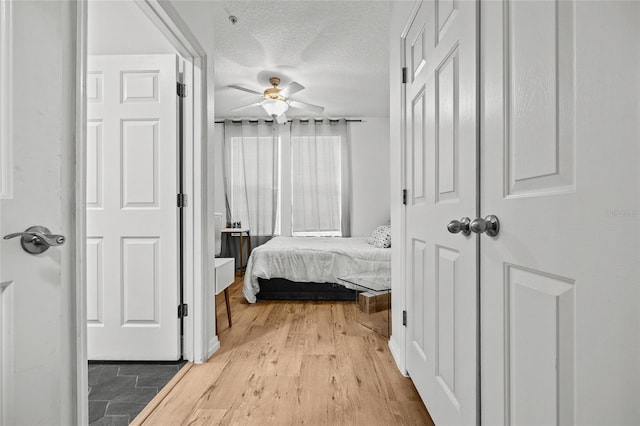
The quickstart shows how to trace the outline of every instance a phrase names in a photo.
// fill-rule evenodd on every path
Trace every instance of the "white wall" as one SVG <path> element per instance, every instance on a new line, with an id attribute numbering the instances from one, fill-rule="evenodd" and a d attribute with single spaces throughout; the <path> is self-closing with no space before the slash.
<path id="1" fill-rule="evenodd" d="M 368 118 L 359 123 L 355 122 L 349 124 L 351 141 L 352 167 L 352 206 L 351 227 L 353 236 L 369 236 L 375 227 L 386 223 L 390 220 L 389 197 L 389 120 L 385 118 Z M 225 214 L 225 207 L 222 164 L 222 154 L 224 133 L 222 124 L 215 124 L 214 145 L 215 201 L 215 211 Z M 282 235 L 288 235 L 288 231 L 283 223 Z"/>
<path id="2" fill-rule="evenodd" d="M 93 55 L 124 54 L 152 54 L 175 53 L 175 49 L 143 12 L 132 0 L 116 1 L 103 1 L 93 0 L 88 2 L 88 54 Z"/>
<path id="3" fill-rule="evenodd" d="M 214 66 L 213 62 L 214 52 L 214 34 L 211 21 L 213 14 L 214 2 L 173 0 L 170 4 L 190 30 L 189 38 L 196 40 L 204 60 L 200 65 L 206 79 L 206 100 L 202 111 L 194 110 L 207 124 L 206 134 L 202 136 L 200 143 L 194 146 L 193 155 L 195 163 L 194 172 L 194 195 L 191 199 L 194 223 L 202 238 L 194 246 L 194 264 L 193 289 L 186 285 L 186 301 L 193 301 L 193 320 L 185 322 L 185 353 L 190 354 L 189 337 L 193 335 L 193 360 L 197 363 L 204 362 L 208 348 L 204 342 L 208 342 L 207 329 L 204 325 L 206 318 L 205 313 L 210 311 L 215 319 L 215 304 L 206 294 L 206 288 L 212 288 L 215 282 L 214 261 L 215 250 L 213 210 L 214 190 L 213 161 L 211 161 L 214 136 Z"/>
<path id="4" fill-rule="evenodd" d="M 387 223 L 390 219 L 390 167 L 389 156 L 390 152 L 389 133 L 389 118 L 369 118 L 360 123 L 350 123 L 352 166 L 352 221 L 351 226 L 352 236 L 369 236 L 375 227 Z"/>

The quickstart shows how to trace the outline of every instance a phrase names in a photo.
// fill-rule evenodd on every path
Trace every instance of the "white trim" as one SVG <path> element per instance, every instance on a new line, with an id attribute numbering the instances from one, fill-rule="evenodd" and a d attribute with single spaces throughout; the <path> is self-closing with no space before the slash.
<path id="1" fill-rule="evenodd" d="M 209 218 L 213 213 L 213 207 L 209 207 L 209 199 L 214 199 L 206 195 L 210 193 L 208 189 L 208 142 L 207 97 L 207 70 L 205 57 L 194 58 L 193 75 L 193 103 L 192 107 L 193 125 L 193 140 L 201 142 L 193 144 L 192 158 L 193 168 L 193 228 L 194 238 L 193 261 L 194 282 L 200 284 L 192 286 L 193 291 L 190 300 L 194 307 L 193 330 L 194 341 L 193 346 L 194 353 L 192 358 L 193 362 L 198 363 L 206 361 L 210 352 L 207 346 L 207 341 L 204 312 L 206 312 L 205 303 L 209 303 L 215 321 L 215 300 L 206 300 L 205 295 L 206 283 L 212 282 L 215 278 L 213 263 L 215 243 L 214 238 L 214 233 L 209 227 Z M 220 347 L 219 342 L 215 348 L 216 352 Z"/>
<path id="2" fill-rule="evenodd" d="M 407 123 L 406 94 L 406 84 L 396 83 L 401 85 L 400 91 L 401 97 L 400 119 L 401 147 L 401 180 L 403 189 L 407 189 L 406 168 L 407 166 L 406 161 L 408 136 Z M 403 289 L 405 305 L 404 309 L 407 310 L 412 305 L 411 296 L 407 290 L 407 272 L 406 268 L 407 252 L 407 212 L 406 205 L 403 205 L 401 219 L 401 236 L 402 240 L 401 249 L 401 255 L 402 267 L 400 272 Z M 422 1 L 416 1 L 413 6 L 410 14 L 401 34 L 400 41 L 400 48 L 402 67 L 409 67 L 406 55 L 406 39 L 413 22 L 416 18 L 422 5 Z M 396 360 L 403 375 L 409 375 L 407 363 L 407 354 L 409 350 L 410 339 L 405 326 L 402 335 L 401 341 L 405 343 L 401 349 L 396 341 L 395 348 Z"/>
<path id="3" fill-rule="evenodd" d="M 1 1 L 0 6 L 0 117 L 0 198 L 12 198 L 13 190 L 13 176 L 11 164 L 13 155 L 12 145 L 12 101 L 13 97 L 12 82 L 12 59 L 13 55 L 12 46 L 12 3 L 8 1 Z"/>
<path id="4" fill-rule="evenodd" d="M 216 339 L 213 342 L 209 347 L 208 349 L 208 353 L 213 354 L 219 350 L 221 346 L 220 343 L 220 341 Z"/>
<path id="5" fill-rule="evenodd" d="M 193 98 L 192 93 L 194 65 L 187 58 L 184 76 L 188 96 L 185 100 L 183 109 L 184 165 L 184 188 L 189 197 L 189 201 L 185 210 L 183 228 L 184 242 L 183 247 L 184 299 L 191 309 L 188 316 L 184 318 L 183 341 L 183 357 L 191 361 L 195 361 L 196 347 L 201 339 L 196 337 L 195 329 L 202 320 L 201 308 L 195 305 L 195 285 L 197 273 L 195 269 L 197 263 L 194 254 L 200 236 L 194 233 L 195 223 L 195 213 L 197 209 L 198 199 L 195 195 L 194 184 L 197 180 L 195 176 L 193 126 Z"/>
<path id="6" fill-rule="evenodd" d="M 388 346 L 392 355 L 392 357 L 396 363 L 396 365 L 402 374 L 406 377 L 410 377 L 404 365 L 402 365 L 398 362 L 405 358 L 401 350 L 398 346 L 396 341 L 390 339 L 388 342 Z"/>
<path id="7" fill-rule="evenodd" d="M 76 85 L 75 89 L 76 103 L 75 182 L 75 209 L 74 214 L 75 230 L 75 262 L 73 266 L 75 277 L 75 308 L 74 317 L 76 356 L 76 369 L 75 388 L 77 406 L 75 407 L 76 423 L 80 425 L 88 424 L 88 387 L 86 297 L 86 118 L 87 110 L 86 87 L 87 53 L 88 36 L 87 31 L 87 1 L 77 1 L 76 6 Z"/>
<path id="8" fill-rule="evenodd" d="M 168 1 L 155 0 L 134 1 L 149 18 L 152 22 L 174 47 L 181 56 L 192 59 L 202 59 L 206 57 L 206 53 L 196 38 L 191 32 L 189 28 L 174 8 L 170 5 Z"/>
<path id="9" fill-rule="evenodd" d="M 392 203 L 391 208 L 392 226 L 400 231 L 392 235 L 392 248 L 395 247 L 392 258 L 392 289 L 394 296 L 392 300 L 392 333 L 389 340 L 389 348 L 401 374 L 407 374 L 406 357 L 409 341 L 406 329 L 402 324 L 402 311 L 407 309 L 410 304 L 406 283 L 407 279 L 406 262 L 406 208 L 401 202 L 401 191 L 407 187 L 405 170 L 407 134 L 406 125 L 405 85 L 401 83 L 401 67 L 406 65 L 404 42 L 410 27 L 418 12 L 422 1 L 418 0 L 412 3 L 408 2 L 392 2 L 392 16 L 390 40 L 390 98 L 391 102 L 390 129 L 390 141 L 399 141 L 399 157 L 392 155 L 390 169 L 392 182 L 390 186 Z"/>
<path id="10" fill-rule="evenodd" d="M 391 215 L 392 225 L 398 232 L 393 233 L 391 237 L 391 246 L 393 250 L 391 273 L 391 279 L 393 295 L 391 312 L 393 317 L 391 335 L 389 339 L 389 348 L 398 368 L 403 375 L 407 373 L 406 363 L 407 343 L 407 329 L 402 324 L 402 311 L 411 305 L 407 291 L 406 250 L 406 209 L 402 202 L 401 195 L 406 186 L 405 166 L 406 158 L 406 140 L 407 136 L 406 123 L 405 86 L 402 82 L 401 70 L 405 63 L 404 42 L 412 22 L 416 17 L 422 1 L 417 0 L 412 2 L 392 2 L 391 9 L 389 65 L 390 79 L 389 92 L 390 96 L 389 137 L 392 142 L 390 158 L 391 189 Z M 394 140 L 396 144 L 394 150 Z"/>

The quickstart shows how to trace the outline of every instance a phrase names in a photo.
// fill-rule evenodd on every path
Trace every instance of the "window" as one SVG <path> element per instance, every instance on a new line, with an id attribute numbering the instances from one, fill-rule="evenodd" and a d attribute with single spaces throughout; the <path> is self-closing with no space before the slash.
<path id="1" fill-rule="evenodd" d="M 240 221 L 243 226 L 251 228 L 251 233 L 255 235 L 271 235 L 280 233 L 279 204 L 280 173 L 278 161 L 280 138 L 267 137 L 231 137 L 230 142 L 230 185 L 229 204 L 232 222 Z"/>
<path id="2" fill-rule="evenodd" d="M 304 120 L 294 119 L 290 125 L 280 126 L 262 121 L 225 121 L 225 190 L 227 205 L 228 219 L 251 229 L 251 234 L 257 236 L 287 235 L 302 236 L 350 236 L 349 220 L 350 168 L 347 128 L 345 120 Z"/>
<path id="3" fill-rule="evenodd" d="M 297 136 L 291 138 L 291 163 L 292 207 L 292 236 L 342 236 L 342 179 L 341 136 Z"/>

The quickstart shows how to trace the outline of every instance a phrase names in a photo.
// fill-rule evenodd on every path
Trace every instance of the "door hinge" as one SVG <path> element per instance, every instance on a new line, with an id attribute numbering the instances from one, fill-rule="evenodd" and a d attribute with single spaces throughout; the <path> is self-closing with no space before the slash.
<path id="1" fill-rule="evenodd" d="M 402 69 L 402 83 L 405 84 L 407 83 L 407 69 L 408 68 L 404 67 Z"/>
<path id="2" fill-rule="evenodd" d="M 186 304 L 182 304 L 178 305 L 178 318 L 180 319 L 184 317 L 188 316 L 188 305 Z"/>
<path id="3" fill-rule="evenodd" d="M 407 312 L 405 309 L 402 314 L 402 319 L 403 317 L 402 324 L 402 325 L 406 327 L 407 325 Z"/>
<path id="4" fill-rule="evenodd" d="M 182 98 L 184 98 L 187 96 L 186 91 L 186 84 L 185 84 L 178 82 L 177 83 L 177 95 Z"/>
<path id="5" fill-rule="evenodd" d="M 403 205 L 407 205 L 407 189 L 403 189 L 402 192 L 402 201 Z"/>
<path id="6" fill-rule="evenodd" d="M 179 193 L 181 194 L 177 194 L 177 206 L 178 208 L 182 208 L 187 207 L 188 203 L 188 201 L 187 194 Z"/>

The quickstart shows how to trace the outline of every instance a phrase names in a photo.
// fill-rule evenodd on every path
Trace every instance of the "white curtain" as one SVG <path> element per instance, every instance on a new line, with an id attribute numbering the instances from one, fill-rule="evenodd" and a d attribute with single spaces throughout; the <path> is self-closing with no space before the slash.
<path id="1" fill-rule="evenodd" d="M 279 133 L 277 124 L 263 120 L 241 121 L 226 120 L 225 124 L 224 163 L 225 193 L 228 222 L 241 222 L 242 228 L 249 228 L 252 238 L 252 246 L 257 246 L 279 232 L 279 194 L 280 188 L 279 143 Z"/>
<path id="2" fill-rule="evenodd" d="M 291 126 L 292 220 L 292 235 L 350 236 L 350 218 L 351 180 L 350 171 L 351 165 L 347 123 L 345 120 L 304 120 L 294 119 Z"/>

